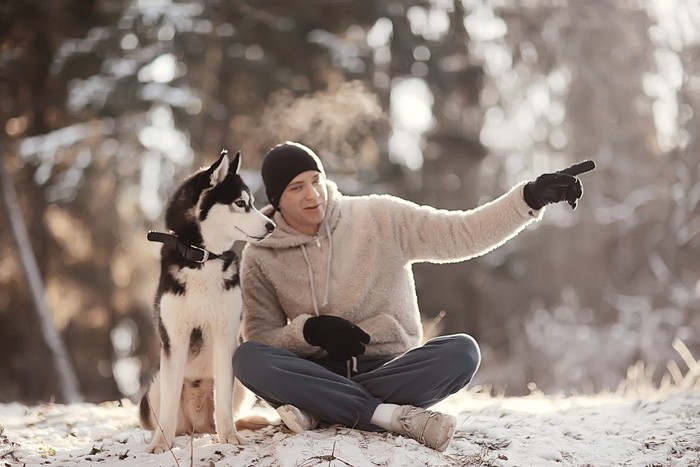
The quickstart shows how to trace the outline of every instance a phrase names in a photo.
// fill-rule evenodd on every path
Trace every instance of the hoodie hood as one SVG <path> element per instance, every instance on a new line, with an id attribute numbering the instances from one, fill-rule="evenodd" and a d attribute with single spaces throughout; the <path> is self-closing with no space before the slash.
<path id="1" fill-rule="evenodd" d="M 270 236 L 263 241 L 254 245 L 256 247 L 274 249 L 299 247 L 315 241 L 315 236 L 299 232 L 290 226 L 279 211 L 276 211 L 272 205 L 267 205 L 260 211 L 270 218 L 276 223 L 277 227 Z M 341 217 L 340 202 L 343 196 L 339 191 L 337 186 L 333 181 L 326 180 L 326 184 L 328 196 L 325 218 L 317 236 L 322 237 L 327 235 L 327 230 L 323 224 L 326 224 L 331 233 L 334 232 Z"/>

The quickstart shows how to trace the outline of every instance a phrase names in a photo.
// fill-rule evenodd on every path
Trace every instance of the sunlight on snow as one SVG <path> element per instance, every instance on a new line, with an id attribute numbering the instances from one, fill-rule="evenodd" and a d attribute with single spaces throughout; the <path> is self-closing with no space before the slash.
<path id="1" fill-rule="evenodd" d="M 368 31 L 366 39 L 368 45 L 373 48 L 379 48 L 387 45 L 393 32 L 393 23 L 387 18 L 383 17 L 378 19 L 372 27 Z"/>
<path id="2" fill-rule="evenodd" d="M 406 78 L 393 81 L 390 106 L 390 113 L 394 129 L 389 139 L 388 147 L 390 159 L 413 170 L 419 169 L 423 163 L 423 133 L 433 127 L 434 121 L 432 112 L 433 96 L 423 79 L 416 78 Z"/>
<path id="3" fill-rule="evenodd" d="M 174 175 L 174 165 L 187 165 L 193 160 L 193 152 L 190 147 L 187 135 L 175 128 L 172 112 L 168 106 L 156 105 L 149 112 L 148 117 L 150 124 L 139 130 L 138 135 L 139 140 L 146 150 L 142 155 L 141 164 L 141 177 L 139 201 L 144 213 L 149 219 L 154 220 L 160 216 L 165 201 L 160 194 L 161 180 L 166 180 Z"/>
<path id="4" fill-rule="evenodd" d="M 159 83 L 168 83 L 176 77 L 177 67 L 177 59 L 173 54 L 167 53 L 157 57 L 149 64 L 145 66 L 139 71 L 138 76 L 139 81 L 144 82 L 152 81 Z"/>
<path id="5" fill-rule="evenodd" d="M 475 9 L 472 13 L 466 16 L 464 20 L 464 25 L 471 39 L 478 41 L 491 41 L 504 37 L 507 31 L 507 24 L 499 17 L 494 15 L 493 10 L 489 7 L 481 7 Z"/>
<path id="6" fill-rule="evenodd" d="M 449 30 L 450 22 L 447 13 L 447 9 L 438 7 L 428 9 L 417 6 L 411 6 L 407 11 L 406 15 L 413 33 L 421 36 L 428 40 L 440 40 Z"/>

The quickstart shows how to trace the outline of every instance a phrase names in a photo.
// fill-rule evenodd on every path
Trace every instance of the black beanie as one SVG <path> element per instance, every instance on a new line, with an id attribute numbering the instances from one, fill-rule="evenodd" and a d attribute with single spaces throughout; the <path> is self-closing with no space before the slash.
<path id="1" fill-rule="evenodd" d="M 317 155 L 309 148 L 299 143 L 289 141 L 276 146 L 269 151 L 262 165 L 262 177 L 268 199 L 275 209 L 279 210 L 279 204 L 281 196 L 289 183 L 298 175 L 306 171 L 313 170 L 325 174 L 323 166 Z"/>

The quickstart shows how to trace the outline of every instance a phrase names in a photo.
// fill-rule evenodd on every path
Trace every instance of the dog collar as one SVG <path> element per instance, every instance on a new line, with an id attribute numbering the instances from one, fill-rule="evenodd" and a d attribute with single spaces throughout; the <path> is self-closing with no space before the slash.
<path id="1" fill-rule="evenodd" d="M 222 258 L 228 256 L 233 252 L 224 252 L 221 256 L 211 252 L 203 248 L 183 243 L 176 235 L 163 232 L 153 231 L 148 231 L 147 238 L 149 241 L 162 243 L 166 246 L 177 250 L 183 258 L 200 264 L 210 260 Z"/>

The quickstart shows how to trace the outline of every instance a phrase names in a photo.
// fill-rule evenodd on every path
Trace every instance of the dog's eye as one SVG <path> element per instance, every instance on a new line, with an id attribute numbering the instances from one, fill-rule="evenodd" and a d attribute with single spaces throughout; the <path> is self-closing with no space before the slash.
<path id="1" fill-rule="evenodd" d="M 237 200 L 236 202 L 235 200 L 235 205 L 241 208 L 245 208 L 246 206 L 246 205 L 245 201 L 241 200 Z"/>

